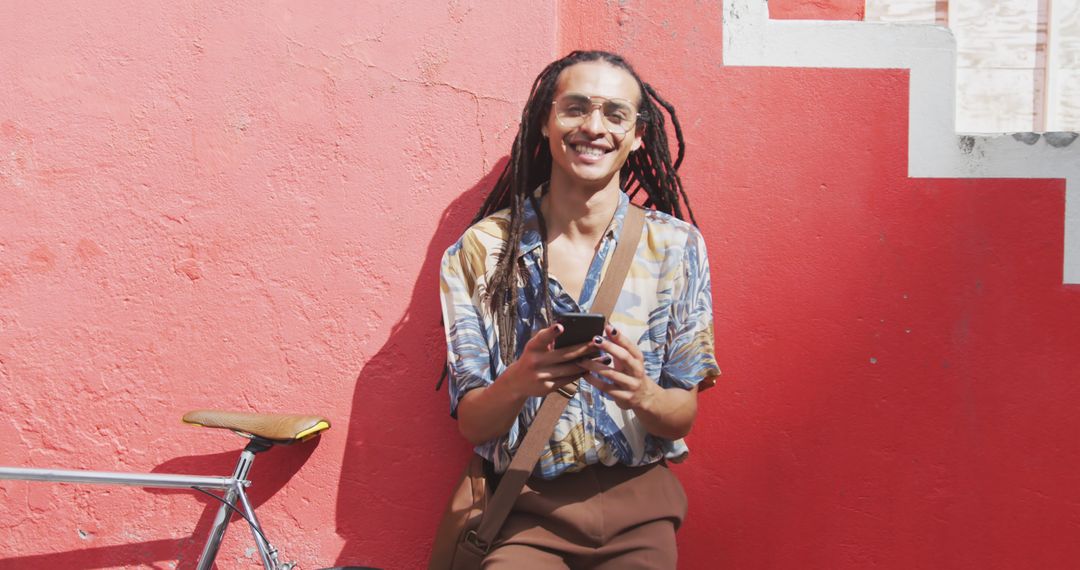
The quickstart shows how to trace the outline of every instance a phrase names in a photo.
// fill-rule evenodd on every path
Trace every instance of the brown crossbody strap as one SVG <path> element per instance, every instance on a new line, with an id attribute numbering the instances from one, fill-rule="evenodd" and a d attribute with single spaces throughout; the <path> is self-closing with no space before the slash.
<path id="1" fill-rule="evenodd" d="M 575 381 L 562 387 L 545 398 L 486 509 L 477 532 L 478 543 L 485 549 L 490 547 L 547 444 L 557 422 L 569 401 L 577 392 L 579 382 Z M 630 204 L 627 209 L 618 241 L 606 273 L 591 307 L 591 312 L 600 313 L 609 318 L 622 289 L 641 236 L 645 221 L 645 210 Z"/>

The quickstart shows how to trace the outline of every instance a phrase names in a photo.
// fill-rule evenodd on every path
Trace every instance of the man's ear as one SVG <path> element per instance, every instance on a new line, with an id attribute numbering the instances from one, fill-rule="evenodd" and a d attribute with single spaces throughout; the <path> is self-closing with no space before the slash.
<path id="1" fill-rule="evenodd" d="M 632 143 L 631 151 L 635 151 L 640 148 L 643 142 L 643 137 L 645 133 L 647 127 L 644 125 L 639 125 L 635 127 L 634 135 L 634 139 Z"/>

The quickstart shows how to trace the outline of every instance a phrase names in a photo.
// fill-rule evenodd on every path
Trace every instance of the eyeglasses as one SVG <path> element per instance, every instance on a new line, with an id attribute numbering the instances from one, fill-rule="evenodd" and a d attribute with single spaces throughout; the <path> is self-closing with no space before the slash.
<path id="1" fill-rule="evenodd" d="M 626 100 L 615 98 L 610 99 L 598 96 L 590 97 L 578 94 L 567 94 L 552 102 L 554 106 L 557 121 L 563 128 L 577 128 L 584 124 L 591 115 L 594 109 L 600 108 L 603 124 L 610 133 L 617 135 L 625 134 L 635 126 L 642 114 L 637 112 L 633 104 Z"/>

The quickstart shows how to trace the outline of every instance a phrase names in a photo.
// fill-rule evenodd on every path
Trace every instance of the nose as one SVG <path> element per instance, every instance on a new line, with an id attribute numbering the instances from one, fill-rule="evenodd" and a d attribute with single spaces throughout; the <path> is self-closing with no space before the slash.
<path id="1" fill-rule="evenodd" d="M 608 133 L 603 121 L 602 110 L 600 105 L 594 105 L 590 110 L 584 122 L 580 128 L 585 133 L 602 135 Z"/>

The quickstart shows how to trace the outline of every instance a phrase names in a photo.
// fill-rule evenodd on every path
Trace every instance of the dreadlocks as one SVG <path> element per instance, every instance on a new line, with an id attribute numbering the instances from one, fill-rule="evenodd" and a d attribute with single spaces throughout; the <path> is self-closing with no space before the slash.
<path id="1" fill-rule="evenodd" d="M 541 241 L 547 243 L 546 226 L 534 190 L 549 179 L 552 167 L 552 156 L 541 129 L 548 116 L 560 73 L 565 69 L 578 63 L 600 61 L 628 72 L 638 84 L 641 94 L 639 125 L 644 126 L 643 145 L 629 155 L 620 172 L 621 186 L 632 200 L 641 190 L 645 192 L 644 205 L 683 219 L 683 205 L 693 224 L 697 225 L 677 171 L 684 157 L 685 145 L 682 130 L 673 106 L 662 98 L 653 87 L 643 81 L 622 57 L 605 51 L 575 51 L 547 66 L 534 81 L 524 109 L 509 161 L 474 219 L 473 224 L 498 210 L 510 208 L 509 233 L 487 286 L 486 297 L 498 328 L 503 362 L 508 364 L 513 358 L 515 350 L 514 325 L 518 312 L 516 300 L 519 287 L 519 276 L 523 270 L 516 262 L 524 229 L 524 204 L 529 200 L 538 218 Z M 547 245 L 542 250 L 542 306 L 550 323 L 552 310 L 547 283 Z M 677 138 L 678 154 L 672 162 L 662 109 L 669 115 Z"/>

